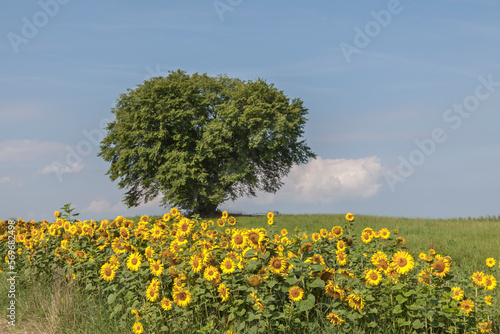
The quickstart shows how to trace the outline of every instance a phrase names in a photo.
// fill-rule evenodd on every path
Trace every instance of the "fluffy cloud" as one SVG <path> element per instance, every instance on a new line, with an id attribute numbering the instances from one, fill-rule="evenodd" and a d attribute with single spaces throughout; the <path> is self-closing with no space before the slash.
<path id="1" fill-rule="evenodd" d="M 280 197 L 283 196 L 297 201 L 310 202 L 331 203 L 341 199 L 358 199 L 367 198 L 375 195 L 382 185 L 377 179 L 382 175 L 383 168 L 378 157 L 371 157 L 359 159 L 323 159 L 319 157 L 302 166 L 293 166 L 292 170 L 284 180 L 285 186 L 275 195 Z"/>
<path id="2" fill-rule="evenodd" d="M 125 211 L 126 208 L 124 204 L 119 203 L 115 205 L 111 205 L 108 201 L 104 200 L 95 200 L 90 203 L 90 205 L 83 209 L 82 212 L 89 213 L 116 213 L 121 211 Z"/>
<path id="3" fill-rule="evenodd" d="M 84 166 L 83 164 L 73 163 L 71 167 L 56 163 L 51 164 L 53 165 L 49 165 L 39 170 L 34 174 L 38 175 L 49 174 L 54 173 L 58 175 L 61 175 L 65 173 L 76 173 L 80 172 L 83 168 Z"/>
<path id="4" fill-rule="evenodd" d="M 9 182 L 11 179 L 8 177 L 1 177 L 0 180 L 0 184 L 3 184 Z"/>

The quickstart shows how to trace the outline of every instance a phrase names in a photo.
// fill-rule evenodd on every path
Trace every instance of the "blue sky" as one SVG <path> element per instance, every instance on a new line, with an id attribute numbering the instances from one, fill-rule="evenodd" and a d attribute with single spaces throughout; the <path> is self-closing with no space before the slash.
<path id="1" fill-rule="evenodd" d="M 301 98 L 309 111 L 304 138 L 319 158 L 305 165 L 295 166 L 284 180 L 285 184 L 276 194 L 261 193 L 255 198 L 243 198 L 221 205 L 220 209 L 244 213 L 260 213 L 272 210 L 282 213 L 347 213 L 413 217 L 458 217 L 498 215 L 500 191 L 500 140 L 498 133 L 500 98 L 500 34 L 499 0 L 403 0 L 351 2 L 318 0 L 313 3 L 302 1 L 217 0 L 213 1 L 108 1 L 42 0 L 38 1 L 4 1 L 0 14 L 0 218 L 52 219 L 52 213 L 66 203 L 72 202 L 83 219 L 109 219 L 119 215 L 160 214 L 169 210 L 159 206 L 157 201 L 129 209 L 122 204 L 123 191 L 105 175 L 110 165 L 97 156 L 99 139 L 104 135 L 103 126 L 114 118 L 111 109 L 119 95 L 141 84 L 145 79 L 179 69 L 192 73 L 224 74 L 246 80 L 264 78 L 293 98 Z"/>

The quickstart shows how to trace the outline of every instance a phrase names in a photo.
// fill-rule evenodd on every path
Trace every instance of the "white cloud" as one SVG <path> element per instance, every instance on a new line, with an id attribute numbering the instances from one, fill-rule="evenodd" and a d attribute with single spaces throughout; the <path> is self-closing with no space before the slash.
<path id="1" fill-rule="evenodd" d="M 34 140 L 11 139 L 11 140 L 0 142 L 0 162 L 4 161 L 13 162 L 20 162 L 35 161 L 41 157 L 51 153 L 62 152 L 65 146 L 63 143 L 58 142 L 54 142 Z"/>
<path id="2" fill-rule="evenodd" d="M 0 180 L 0 184 L 6 183 L 10 181 L 11 179 L 8 177 L 1 177 Z"/>
<path id="3" fill-rule="evenodd" d="M 71 167 L 69 166 L 64 165 L 56 163 L 51 164 L 53 165 L 49 165 L 39 170 L 35 173 L 35 175 L 39 175 L 48 174 L 54 173 L 58 175 L 61 175 L 65 173 L 76 173 L 80 172 L 83 168 L 84 166 L 83 164 L 73 163 Z"/>
<path id="4" fill-rule="evenodd" d="M 362 199 L 374 196 L 383 184 L 378 183 L 378 179 L 382 174 L 384 169 L 378 157 L 371 157 L 359 159 L 323 159 L 319 157 L 302 166 L 293 166 L 291 171 L 287 177 L 283 180 L 284 184 L 283 188 L 276 194 L 276 197 L 284 197 L 303 202 L 311 202 L 330 203 L 344 199 Z"/>

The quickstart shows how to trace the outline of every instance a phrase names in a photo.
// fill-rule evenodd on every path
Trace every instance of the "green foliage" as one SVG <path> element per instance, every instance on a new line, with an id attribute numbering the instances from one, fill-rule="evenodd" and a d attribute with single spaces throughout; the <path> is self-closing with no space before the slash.
<path id="1" fill-rule="evenodd" d="M 162 195 L 162 203 L 205 214 L 214 212 L 219 204 L 229 199 L 233 200 L 240 196 L 255 196 L 256 191 L 276 192 L 282 184 L 281 178 L 288 174 L 292 165 L 306 162 L 315 156 L 301 138 L 306 121 L 307 110 L 300 99 L 289 99 L 283 92 L 261 79 L 247 82 L 225 76 L 212 77 L 195 73 L 191 76 L 179 70 L 164 77 L 155 77 L 121 95 L 112 111 L 117 119 L 107 125 L 108 134 L 102 142 L 99 156 L 112 164 L 107 173 L 113 181 L 120 178 L 119 187 L 128 189 L 123 201 L 129 206 L 136 206 Z"/>

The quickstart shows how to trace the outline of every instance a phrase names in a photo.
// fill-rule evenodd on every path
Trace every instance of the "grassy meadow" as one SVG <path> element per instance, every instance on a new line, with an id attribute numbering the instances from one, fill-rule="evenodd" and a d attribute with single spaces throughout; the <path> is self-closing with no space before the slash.
<path id="1" fill-rule="evenodd" d="M 19 282 L 16 287 L 16 326 L 12 327 L 0 322 L 0 333 L 104 333 L 108 334 L 121 333 L 132 333 L 131 328 L 137 323 L 135 319 L 124 320 L 119 318 L 110 319 L 109 315 L 116 305 L 96 290 L 81 285 L 78 280 L 67 280 L 62 273 L 57 272 L 46 281 L 42 279 Z M 485 271 L 485 258 L 495 258 L 497 273 L 500 260 L 500 248 L 498 244 L 500 233 L 500 217 L 494 217 L 475 219 L 433 219 L 386 217 L 357 215 L 350 229 L 351 236 L 359 238 L 367 226 L 375 231 L 387 228 L 393 237 L 404 237 L 404 250 L 413 255 L 417 263 L 419 253 L 428 253 L 431 248 L 438 254 L 451 257 L 451 269 L 454 275 L 467 279 L 476 271 Z M 294 229 L 310 235 L 324 228 L 329 231 L 335 226 L 346 226 L 346 216 L 341 214 L 305 214 L 303 215 L 275 215 L 272 226 L 268 225 L 266 216 L 237 216 L 235 227 L 239 229 L 266 229 L 270 239 L 285 228 L 292 236 Z M 360 325 L 356 317 L 349 318 L 353 323 L 358 322 L 350 327 L 332 326 L 325 316 L 330 312 L 318 307 L 316 313 L 321 315 L 308 327 L 301 327 L 291 322 L 286 324 L 287 328 L 298 333 L 316 332 L 335 333 L 397 333 L 402 332 L 423 333 L 421 326 L 408 331 L 395 323 L 393 328 L 371 326 L 375 321 Z M 197 317 L 179 308 L 177 318 L 186 315 L 193 322 L 187 330 L 180 321 L 175 328 L 194 333 L 232 333 L 216 327 L 196 325 Z M 5 310 L 9 302 L 8 293 L 9 285 L 3 277 L 0 281 L 0 308 Z M 446 332 L 460 333 L 459 328 L 468 328 L 466 317 L 456 319 L 456 327 L 448 326 Z M 307 292 L 319 291 L 319 287 L 312 286 L 305 276 L 302 283 L 297 281 L 294 286 L 301 286 Z M 496 302 L 496 318 L 491 320 L 500 321 L 500 298 L 497 287 L 491 294 Z M 309 319 L 309 310 L 303 314 L 296 313 L 301 320 Z M 298 312 L 284 292 L 283 302 L 289 302 L 294 312 Z M 366 316 L 373 320 L 380 316 L 369 311 Z M 358 287 L 351 284 L 345 291 L 358 291 Z M 335 314 L 347 321 L 348 312 Z M 128 217 L 129 220 L 139 223 L 142 217 Z M 150 216 L 150 221 L 161 220 L 162 216 Z M 251 327 L 244 327 L 243 332 L 253 333 Z M 408 318 L 411 322 L 408 328 L 415 324 L 417 320 Z M 291 311 L 286 308 L 280 316 Z M 164 332 L 177 332 L 170 328 Z M 99 291 L 104 291 L 99 286 L 102 282 L 97 284 Z M 214 222 L 221 217 L 213 217 Z M 286 283 L 278 278 L 277 282 Z M 416 298 L 404 295 L 409 299 Z M 109 290 L 117 294 L 116 290 Z"/>

